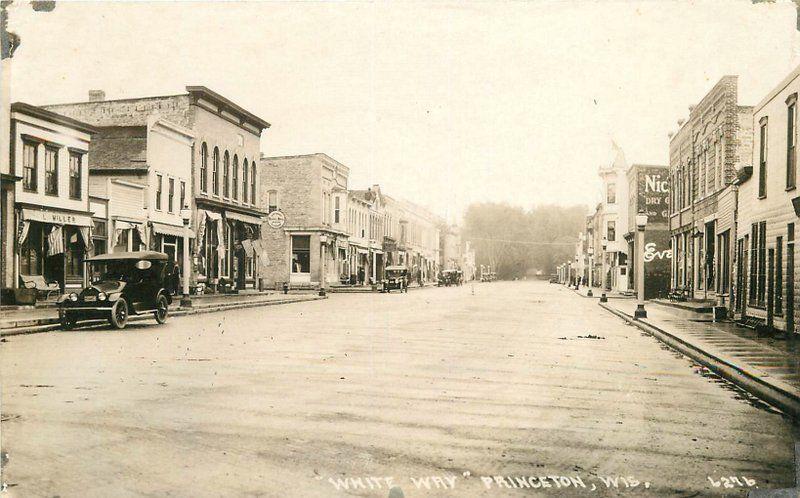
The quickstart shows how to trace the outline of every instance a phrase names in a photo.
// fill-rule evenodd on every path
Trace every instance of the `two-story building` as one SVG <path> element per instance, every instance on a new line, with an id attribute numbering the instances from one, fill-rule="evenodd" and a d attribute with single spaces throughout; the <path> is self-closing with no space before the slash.
<path id="1" fill-rule="evenodd" d="M 91 249 L 93 221 L 89 206 L 88 169 L 88 154 L 92 136 L 97 130 L 88 124 L 24 103 L 13 103 L 11 109 L 10 174 L 20 176 L 21 180 L 15 183 L 15 205 L 13 214 L 4 210 L 3 218 L 12 217 L 16 227 L 12 285 L 17 286 L 32 282 L 39 288 L 50 282 L 56 282 L 61 290 L 72 287 L 80 287 L 84 281 L 83 261 Z"/>
<path id="2" fill-rule="evenodd" d="M 192 230 L 197 236 L 192 248 L 193 264 L 192 281 L 211 290 L 232 286 L 238 289 L 255 288 L 259 269 L 266 258 L 258 241 L 265 212 L 259 207 L 258 163 L 261 134 L 270 124 L 223 96 L 203 86 L 187 86 L 185 93 L 167 96 L 112 100 L 105 100 L 103 92 L 95 91 L 88 102 L 47 106 L 49 110 L 108 129 L 107 138 L 120 143 L 116 154 L 103 159 L 104 163 L 116 165 L 102 170 L 129 170 L 122 179 L 115 171 L 106 175 L 111 191 L 97 193 L 109 197 L 109 208 L 115 221 L 111 236 L 113 249 L 151 247 L 170 252 L 181 250 L 177 225 L 181 204 L 181 185 L 185 184 L 183 195 L 192 212 Z M 126 218 L 117 209 L 119 201 L 130 205 Z M 189 157 L 191 176 L 186 178 L 187 146 L 192 141 Z M 144 208 L 133 208 L 140 197 Z"/>
<path id="3" fill-rule="evenodd" d="M 269 206 L 270 222 L 264 226 L 261 235 L 261 242 L 269 255 L 269 263 L 264 269 L 263 276 L 267 285 L 279 288 L 285 282 L 294 287 L 318 287 L 339 281 L 341 274 L 348 274 L 350 270 L 346 263 L 349 249 L 348 234 L 348 189 L 349 168 L 323 153 L 303 155 L 261 158 L 258 171 L 262 203 Z"/>
<path id="4" fill-rule="evenodd" d="M 800 210 L 800 196 L 798 192 L 797 149 L 798 125 L 797 121 L 798 97 L 800 90 L 800 66 L 770 91 L 753 110 L 753 132 L 752 162 L 746 162 L 739 168 L 738 225 L 736 232 L 736 289 L 734 307 L 737 319 L 754 320 L 771 327 L 792 333 L 797 332 L 798 305 L 795 295 L 800 268 L 795 253 L 796 228 Z"/>

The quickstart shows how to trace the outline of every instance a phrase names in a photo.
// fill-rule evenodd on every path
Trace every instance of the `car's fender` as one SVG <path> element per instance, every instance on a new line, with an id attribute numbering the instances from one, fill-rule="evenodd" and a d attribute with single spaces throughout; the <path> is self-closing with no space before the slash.
<path id="1" fill-rule="evenodd" d="M 170 292 L 165 288 L 160 288 L 156 295 L 156 301 L 161 294 L 163 294 L 166 296 L 168 304 L 172 304 L 172 297 Z"/>

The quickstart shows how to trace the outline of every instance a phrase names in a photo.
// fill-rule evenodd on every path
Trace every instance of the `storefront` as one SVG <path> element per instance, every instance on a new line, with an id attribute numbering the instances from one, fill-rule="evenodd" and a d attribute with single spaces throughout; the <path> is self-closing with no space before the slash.
<path id="1" fill-rule="evenodd" d="M 33 281 L 39 284 L 52 282 L 57 283 L 61 291 L 69 287 L 79 287 L 83 285 L 83 261 L 92 248 L 92 230 L 93 224 L 90 212 L 71 212 L 31 206 L 17 209 L 18 228 L 17 241 L 19 250 L 17 255 L 16 273 L 22 283 Z"/>
<path id="2" fill-rule="evenodd" d="M 223 214 L 207 210 L 198 210 L 198 219 L 197 244 L 195 255 L 197 282 L 213 290 L 257 288 L 259 259 L 261 250 L 260 237 L 260 217 L 229 211 Z"/>
<path id="3" fill-rule="evenodd" d="M 185 275 L 185 270 L 183 266 L 183 257 L 184 239 L 185 235 L 183 226 L 179 226 L 155 222 L 151 222 L 151 242 L 150 249 L 167 254 L 171 265 L 177 264 L 178 266 L 180 275 Z M 189 250 L 192 250 L 192 240 L 196 234 L 189 228 L 188 235 L 190 241 Z"/>

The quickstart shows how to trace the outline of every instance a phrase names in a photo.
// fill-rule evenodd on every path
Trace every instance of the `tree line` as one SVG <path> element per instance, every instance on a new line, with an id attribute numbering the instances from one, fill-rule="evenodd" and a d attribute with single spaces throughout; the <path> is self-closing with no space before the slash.
<path id="1" fill-rule="evenodd" d="M 574 258 L 576 237 L 579 232 L 585 232 L 587 207 L 583 206 L 564 207 L 553 205 L 537 206 L 529 210 L 503 203 L 474 203 L 467 208 L 464 220 L 464 238 L 470 242 L 476 251 L 476 265 L 490 265 L 500 279 L 522 278 L 540 273 L 546 275 L 554 273 L 557 265 Z"/>

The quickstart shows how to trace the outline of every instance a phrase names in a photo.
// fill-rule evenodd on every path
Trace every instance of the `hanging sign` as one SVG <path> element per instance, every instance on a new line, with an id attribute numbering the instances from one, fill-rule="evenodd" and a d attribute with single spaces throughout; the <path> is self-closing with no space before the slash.
<path id="1" fill-rule="evenodd" d="M 278 229 L 283 227 L 285 223 L 285 215 L 280 211 L 274 211 L 269 213 L 267 217 L 267 222 L 269 226 L 275 229 Z"/>

